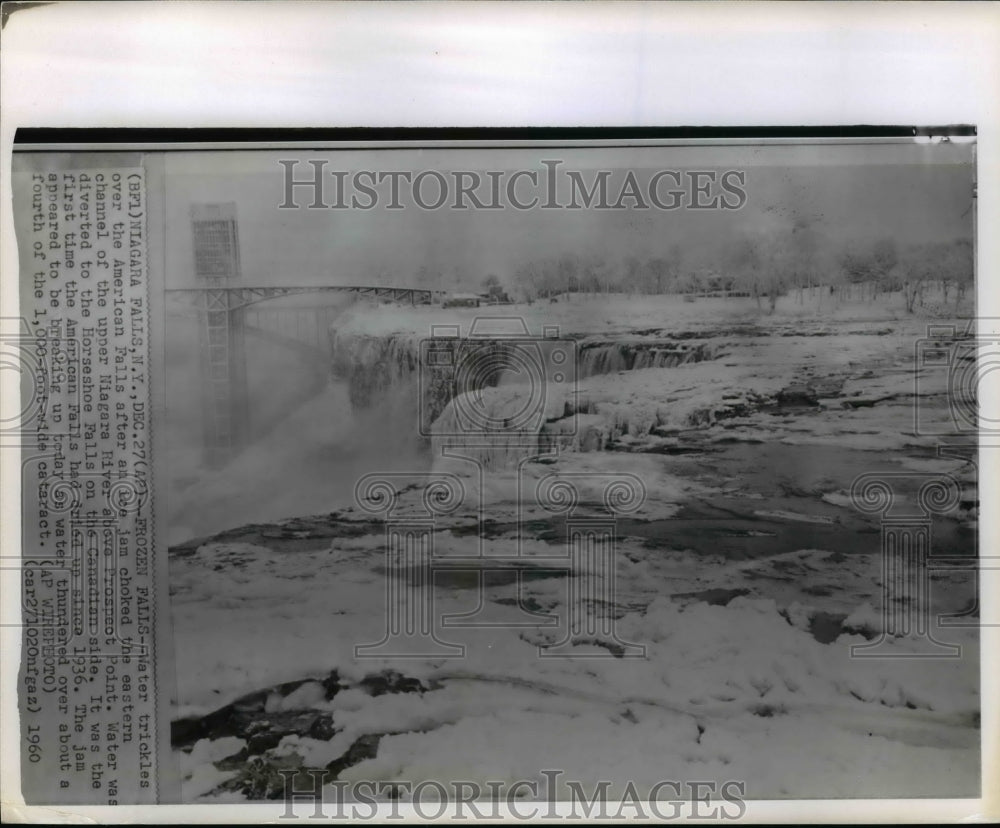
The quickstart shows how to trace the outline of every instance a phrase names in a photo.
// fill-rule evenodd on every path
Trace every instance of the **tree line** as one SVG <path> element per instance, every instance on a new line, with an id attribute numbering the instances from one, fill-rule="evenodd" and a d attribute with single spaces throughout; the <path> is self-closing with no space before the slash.
<path id="1" fill-rule="evenodd" d="M 871 294 L 903 292 L 908 312 L 913 312 L 931 283 L 939 287 L 946 303 L 951 295 L 957 302 L 973 283 L 973 247 L 971 239 L 960 238 L 945 242 L 900 244 L 891 238 L 831 245 L 821 236 L 810 222 L 800 221 L 787 227 L 743 234 L 720 243 L 709 252 L 686 253 L 680 244 L 670 244 L 661 254 L 641 258 L 632 254 L 613 261 L 598 254 L 567 254 L 520 263 L 504 285 L 514 299 L 533 301 L 574 293 L 604 294 L 620 293 L 645 295 L 715 293 L 750 296 L 773 311 L 779 296 L 825 285 L 832 288 L 864 285 Z M 490 274 L 487 284 L 496 284 L 497 276 Z"/>

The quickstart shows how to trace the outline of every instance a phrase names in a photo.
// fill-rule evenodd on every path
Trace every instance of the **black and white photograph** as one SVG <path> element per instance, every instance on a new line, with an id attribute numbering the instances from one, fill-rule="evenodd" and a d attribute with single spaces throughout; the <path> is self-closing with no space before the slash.
<path id="1" fill-rule="evenodd" d="M 390 147 L 329 152 L 181 153 L 166 156 L 166 515 L 177 693 L 171 728 L 186 802 L 287 797 L 291 773 L 373 788 L 384 796 L 453 796 L 458 781 L 487 797 L 648 799 L 688 797 L 694 779 L 734 817 L 743 798 L 972 796 L 980 787 L 976 535 L 974 267 L 975 143 L 968 135 L 892 139 L 438 148 Z"/>
<path id="2" fill-rule="evenodd" d="M 337 126 L 81 128 L 19 122 L 8 161 L 13 268 L 3 276 L 18 298 L 0 314 L 0 363 L 6 383 L 0 449 L 19 480 L 18 531 L 5 530 L 4 573 L 5 709 L 19 729 L 3 741 L 26 807 L 128 806 L 183 805 L 269 819 L 758 821 L 757 803 L 824 807 L 827 818 L 892 817 L 885 799 L 911 807 L 982 802 L 992 784 L 995 564 L 989 527 L 995 391 L 989 383 L 999 331 L 982 296 L 995 267 L 983 214 L 996 164 L 973 120 L 769 125 L 765 119 L 721 126 L 571 124 L 386 126 L 346 119 Z"/>

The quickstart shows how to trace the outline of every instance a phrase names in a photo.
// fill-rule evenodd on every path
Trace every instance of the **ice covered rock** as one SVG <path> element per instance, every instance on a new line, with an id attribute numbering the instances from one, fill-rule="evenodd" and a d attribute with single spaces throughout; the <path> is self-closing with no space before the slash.
<path id="1" fill-rule="evenodd" d="M 868 637 L 876 635 L 883 629 L 883 619 L 882 614 L 874 609 L 869 603 L 865 603 L 849 614 L 843 622 L 844 629 L 850 631 L 859 633 Z"/>

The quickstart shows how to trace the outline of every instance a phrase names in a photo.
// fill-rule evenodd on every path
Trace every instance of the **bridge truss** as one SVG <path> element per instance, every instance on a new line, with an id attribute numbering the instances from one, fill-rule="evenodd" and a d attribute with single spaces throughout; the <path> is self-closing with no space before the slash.
<path id="1" fill-rule="evenodd" d="M 265 301 L 287 296 L 317 293 L 350 293 L 363 297 L 412 304 L 428 304 L 445 295 L 444 291 L 416 288 L 373 286 L 208 286 L 166 290 L 168 298 L 185 301 L 202 311 L 232 311 Z"/>

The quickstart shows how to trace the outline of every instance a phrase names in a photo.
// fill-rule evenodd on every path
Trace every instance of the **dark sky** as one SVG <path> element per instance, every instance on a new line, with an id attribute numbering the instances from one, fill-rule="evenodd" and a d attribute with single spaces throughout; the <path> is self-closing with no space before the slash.
<path id="1" fill-rule="evenodd" d="M 193 257 L 188 209 L 193 202 L 235 202 L 238 211 L 244 282 L 248 284 L 389 283 L 415 286 L 420 267 L 468 275 L 468 286 L 478 285 L 488 271 L 508 276 L 521 262 L 565 253 L 598 254 L 613 262 L 627 255 L 658 255 L 677 243 L 695 260 L 737 233 L 751 233 L 790 222 L 793 216 L 808 217 L 834 247 L 888 236 L 904 244 L 972 235 L 973 144 L 887 144 L 609 148 L 437 149 L 182 153 L 168 154 L 168 280 L 175 285 L 191 282 Z M 626 170 L 632 170 L 643 186 L 656 170 L 745 170 L 748 202 L 741 210 L 593 210 L 423 210 L 411 205 L 402 210 L 387 210 L 388 183 L 379 188 L 383 200 L 374 210 L 307 210 L 308 192 L 296 191 L 302 209 L 277 209 L 283 198 L 283 171 L 278 158 L 298 158 L 297 176 L 308 174 L 308 158 L 327 158 L 326 170 L 418 171 L 439 169 L 450 179 L 455 170 L 534 170 L 544 175 L 542 160 L 561 160 L 560 172 L 577 169 L 589 183 L 596 169 L 613 170 L 610 191 L 616 195 Z M 327 179 L 327 201 L 333 201 L 332 178 Z M 427 184 L 428 199 L 436 196 L 436 184 Z"/>

